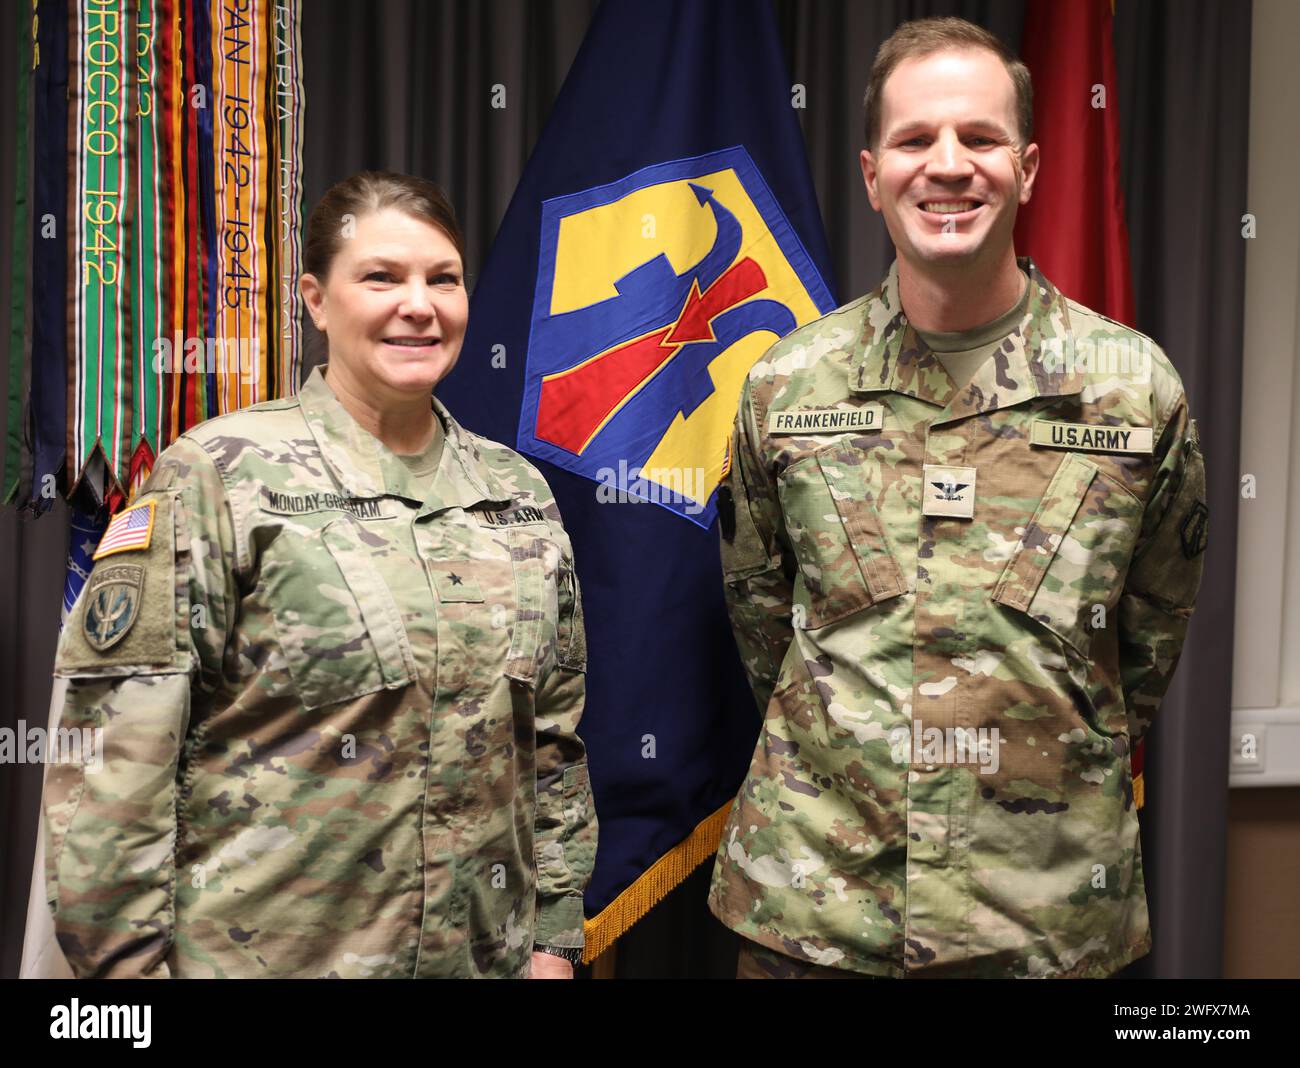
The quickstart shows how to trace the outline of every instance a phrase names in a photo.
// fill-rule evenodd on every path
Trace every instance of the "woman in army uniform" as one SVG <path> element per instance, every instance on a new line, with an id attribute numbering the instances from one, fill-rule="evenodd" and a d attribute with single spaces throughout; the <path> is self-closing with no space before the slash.
<path id="1" fill-rule="evenodd" d="M 457 362 L 468 319 L 461 236 L 451 208 L 435 185 L 409 176 L 365 171 L 331 188 L 308 220 L 301 295 L 328 344 L 328 365 L 313 372 L 297 395 L 208 420 L 164 451 L 140 497 L 112 523 L 60 644 L 55 673 L 70 680 L 60 726 L 102 728 L 102 770 L 54 764 L 46 781 L 46 885 L 60 945 L 78 976 L 191 977 L 570 976 L 582 944 L 582 895 L 594 858 L 596 828 L 578 723 L 584 696 L 585 645 L 570 546 L 544 478 L 514 451 L 464 430 L 430 392 Z"/>

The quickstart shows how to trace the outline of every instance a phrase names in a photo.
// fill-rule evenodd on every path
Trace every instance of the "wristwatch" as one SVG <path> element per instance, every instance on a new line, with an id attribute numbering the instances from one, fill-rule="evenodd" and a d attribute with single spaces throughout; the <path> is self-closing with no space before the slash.
<path id="1" fill-rule="evenodd" d="M 566 960 L 575 966 L 581 963 L 583 947 L 561 947 L 548 945 L 534 944 L 534 951 L 556 956 Z"/>

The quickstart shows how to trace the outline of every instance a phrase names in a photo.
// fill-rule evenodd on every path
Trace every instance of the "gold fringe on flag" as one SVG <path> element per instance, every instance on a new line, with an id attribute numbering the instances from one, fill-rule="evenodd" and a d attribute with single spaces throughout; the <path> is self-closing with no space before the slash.
<path id="1" fill-rule="evenodd" d="M 583 962 L 588 963 L 610 946 L 702 863 L 716 854 L 725 822 L 734 802 L 730 800 L 699 823 L 687 838 L 654 863 L 595 917 L 584 922 L 585 942 Z"/>

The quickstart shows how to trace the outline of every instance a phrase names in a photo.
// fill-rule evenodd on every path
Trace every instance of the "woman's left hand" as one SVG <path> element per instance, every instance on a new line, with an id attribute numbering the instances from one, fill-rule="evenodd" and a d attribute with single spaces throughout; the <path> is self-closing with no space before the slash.
<path id="1" fill-rule="evenodd" d="M 536 951 L 532 953 L 529 979 L 573 979 L 573 965 L 568 961 L 552 954 Z"/>

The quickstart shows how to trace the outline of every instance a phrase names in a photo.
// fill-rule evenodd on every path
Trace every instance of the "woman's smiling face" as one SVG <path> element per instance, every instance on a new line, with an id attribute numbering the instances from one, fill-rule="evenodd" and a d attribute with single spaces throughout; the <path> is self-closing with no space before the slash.
<path id="1" fill-rule="evenodd" d="M 324 283 L 311 274 L 303 276 L 303 296 L 318 326 L 328 336 L 329 362 L 380 403 L 428 393 L 454 367 L 463 342 L 468 318 L 468 301 L 461 258 L 450 238 L 440 229 L 423 220 L 389 207 L 349 221 Z"/>

